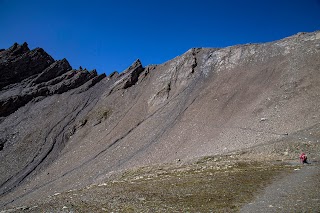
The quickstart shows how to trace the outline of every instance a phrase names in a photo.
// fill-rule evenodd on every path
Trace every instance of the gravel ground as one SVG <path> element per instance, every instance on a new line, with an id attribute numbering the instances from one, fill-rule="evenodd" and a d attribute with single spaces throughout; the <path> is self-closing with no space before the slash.
<path id="1" fill-rule="evenodd" d="M 305 165 L 299 170 L 296 169 L 294 172 L 275 181 L 271 184 L 260 194 L 256 198 L 253 202 L 247 204 L 242 208 L 240 212 L 246 212 L 244 213 L 253 212 L 320 212 L 320 170 L 319 163 L 316 162 L 308 165 Z"/>

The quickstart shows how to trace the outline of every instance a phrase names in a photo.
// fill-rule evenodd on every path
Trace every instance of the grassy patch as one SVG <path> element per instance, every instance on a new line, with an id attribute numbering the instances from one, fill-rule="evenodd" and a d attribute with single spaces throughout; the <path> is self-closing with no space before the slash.
<path id="1" fill-rule="evenodd" d="M 225 158 L 220 158 L 220 160 L 214 160 L 217 158 L 204 158 L 192 164 L 182 165 L 171 165 L 148 167 L 141 168 L 125 172 L 122 176 L 112 181 L 109 181 L 101 185 L 94 185 L 81 190 L 64 193 L 50 198 L 38 205 L 37 211 L 54 211 L 61 210 L 65 206 L 65 210 L 79 212 L 109 212 L 113 211 L 120 212 L 215 212 L 235 212 L 244 204 L 249 202 L 253 199 L 254 195 L 262 189 L 276 177 L 284 172 L 288 172 L 293 170 L 292 166 L 288 166 L 281 164 L 272 164 L 260 162 L 255 162 L 232 160 Z"/>

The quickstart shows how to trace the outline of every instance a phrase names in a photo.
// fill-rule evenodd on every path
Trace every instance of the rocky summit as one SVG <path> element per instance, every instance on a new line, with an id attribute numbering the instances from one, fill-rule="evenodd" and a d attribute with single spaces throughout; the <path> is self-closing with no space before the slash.
<path id="1" fill-rule="evenodd" d="M 39 202 L 45 198 L 65 192 L 76 190 L 115 179 L 116 175 L 133 168 L 140 168 L 153 165 L 184 164 L 207 156 L 228 155 L 232 153 L 250 153 L 257 159 L 283 158 L 294 159 L 302 150 L 319 145 L 320 135 L 320 31 L 311 33 L 300 33 L 284 39 L 268 43 L 239 45 L 223 48 L 193 48 L 182 55 L 159 65 L 143 66 L 139 59 L 121 73 L 114 72 L 109 76 L 84 69 L 73 69 L 66 59 L 55 60 L 41 48 L 30 50 L 27 43 L 20 45 L 16 43 L 10 48 L 0 50 L 0 209 L 8 209 Z M 312 156 L 317 160 L 319 154 Z M 283 146 L 277 148 L 277 143 Z"/>

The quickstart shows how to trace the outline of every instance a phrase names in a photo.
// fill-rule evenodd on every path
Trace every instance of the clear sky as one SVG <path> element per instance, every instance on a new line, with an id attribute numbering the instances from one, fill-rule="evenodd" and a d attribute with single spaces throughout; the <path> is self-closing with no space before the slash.
<path id="1" fill-rule="evenodd" d="M 301 32 L 309 32 L 320 30 L 320 0 L 182 0 L 86 0 L 27 0 L 0 0 L 0 48 L 8 48 L 15 42 L 21 43 L 25 41 L 29 44 L 29 48 L 42 47 L 55 59 L 67 58 L 73 68 L 81 66 L 90 70 L 96 68 L 98 72 L 109 74 L 113 71 L 122 71 L 129 66 L 135 59 L 139 58 L 145 66 L 149 64 L 159 64 L 182 54 L 192 47 L 224 47 L 238 44 L 267 42 L 279 39 Z"/>

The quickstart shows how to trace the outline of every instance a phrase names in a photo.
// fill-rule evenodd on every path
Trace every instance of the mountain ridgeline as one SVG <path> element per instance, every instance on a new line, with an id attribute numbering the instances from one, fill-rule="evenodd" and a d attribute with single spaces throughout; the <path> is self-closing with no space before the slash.
<path id="1" fill-rule="evenodd" d="M 15 43 L 11 48 L 0 50 L 0 206 L 4 207 L 26 203 L 60 192 L 77 189 L 112 178 L 113 174 L 134 167 L 174 162 L 178 159 L 182 162 L 202 157 L 228 153 L 277 142 L 294 134 L 299 131 L 317 126 L 320 121 L 320 31 L 311 33 L 302 33 L 277 41 L 260 44 L 250 44 L 219 48 L 193 48 L 182 55 L 159 65 L 151 65 L 144 67 L 138 59 L 127 69 L 120 73 L 115 72 L 108 76 L 84 69 L 77 70 L 72 68 L 66 59 L 55 60 L 41 48 L 30 50 L 26 43 L 20 45 Z"/>

